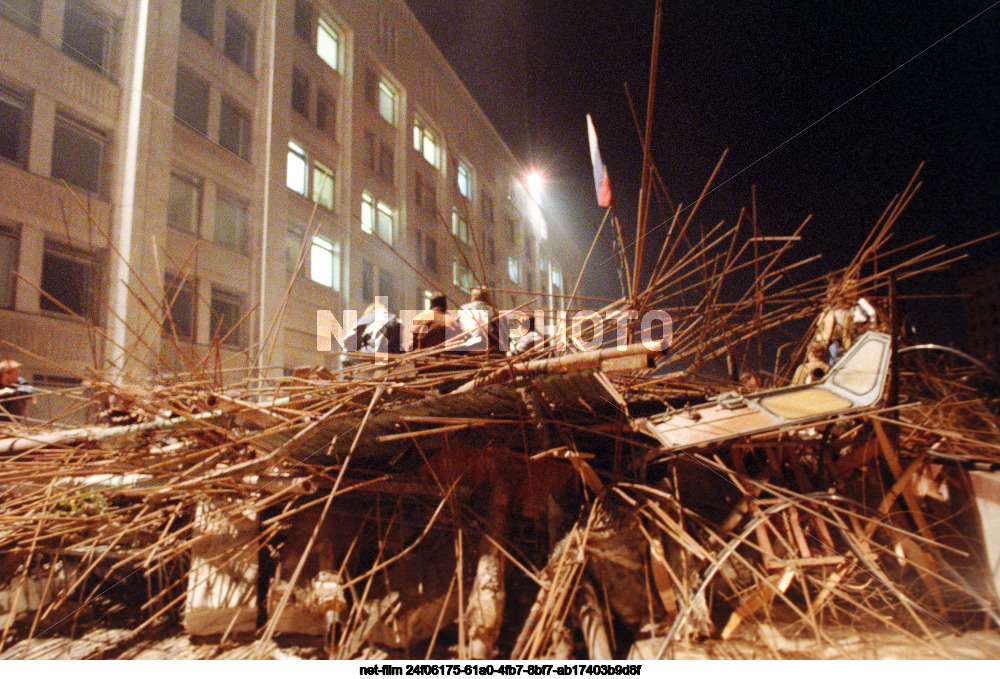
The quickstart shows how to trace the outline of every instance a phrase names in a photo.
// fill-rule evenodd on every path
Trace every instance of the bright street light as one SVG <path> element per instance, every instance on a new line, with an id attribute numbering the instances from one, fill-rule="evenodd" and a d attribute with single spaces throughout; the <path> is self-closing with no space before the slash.
<path id="1" fill-rule="evenodd" d="M 545 183 L 544 175 L 537 169 L 533 168 L 527 172 L 525 179 L 527 188 L 530 196 L 536 203 L 540 203 L 541 197 L 541 192 Z"/>

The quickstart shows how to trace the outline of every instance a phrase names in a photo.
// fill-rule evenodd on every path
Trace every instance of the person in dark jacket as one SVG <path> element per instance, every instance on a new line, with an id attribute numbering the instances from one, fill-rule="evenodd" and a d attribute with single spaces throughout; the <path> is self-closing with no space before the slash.
<path id="1" fill-rule="evenodd" d="M 447 313 L 447 299 L 445 295 L 438 293 L 433 296 L 430 303 L 430 309 L 421 311 L 413 318 L 412 341 L 413 350 L 425 349 L 443 344 L 447 337 L 454 337 L 461 333 L 461 328 L 453 316 Z"/>
<path id="2" fill-rule="evenodd" d="M 385 306 L 379 302 L 373 302 L 366 309 L 363 315 L 358 320 L 353 330 L 344 339 L 344 349 L 349 352 L 398 354 L 402 352 L 400 340 L 400 324 L 398 319 L 394 314 L 390 314 Z"/>
<path id="3" fill-rule="evenodd" d="M 0 421 L 16 422 L 26 420 L 28 407 L 34 400 L 34 390 L 26 380 L 20 374 L 21 363 L 10 359 L 0 361 Z"/>

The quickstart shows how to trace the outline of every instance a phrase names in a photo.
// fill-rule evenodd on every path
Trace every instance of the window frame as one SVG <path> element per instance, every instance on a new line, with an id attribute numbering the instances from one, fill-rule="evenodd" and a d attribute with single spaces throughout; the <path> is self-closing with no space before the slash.
<path id="1" fill-rule="evenodd" d="M 336 174 L 334 170 L 325 163 L 317 160 L 313 160 L 310 174 L 311 186 L 310 194 L 314 202 L 331 212 L 335 212 L 336 202 Z M 324 195 L 328 192 L 329 204 L 321 200 L 324 196 L 319 193 L 319 186 L 324 187 Z M 317 173 L 318 173 L 329 179 L 328 183 L 317 182 Z"/>
<path id="2" fill-rule="evenodd" d="M 286 187 L 301 196 L 308 197 L 309 193 L 309 155 L 305 148 L 294 139 L 289 139 L 288 150 L 286 160 Z M 292 170 L 292 161 L 293 157 L 297 159 L 301 162 L 302 168 L 301 181 L 302 179 L 302 190 L 300 191 L 291 184 Z"/>
<path id="3" fill-rule="evenodd" d="M 198 76 L 196 72 L 179 64 L 176 71 L 173 113 L 175 119 L 193 131 L 203 136 L 207 136 L 208 130 L 209 111 L 211 95 L 211 87 L 208 81 Z M 199 104 L 199 110 L 195 111 L 179 108 L 181 103 L 186 104 Z M 181 113 L 198 113 L 204 119 L 193 120 L 181 115 Z M 203 88 L 204 94 L 203 106 L 200 98 L 196 101 L 194 95 L 200 95 Z M 185 101 L 179 100 L 179 96 L 183 91 L 185 95 Z M 182 79 L 185 85 L 182 91 Z M 196 87 L 199 91 L 195 92 Z"/>
<path id="4" fill-rule="evenodd" d="M 180 22 L 210 43 L 213 41 L 213 36 L 215 9 L 215 0 L 181 0 L 180 17 Z M 207 11 L 198 12 L 195 10 L 207 8 Z M 195 23 L 189 22 L 189 18 L 194 19 Z"/>
<path id="5" fill-rule="evenodd" d="M 28 157 L 30 144 L 31 120 L 33 98 L 30 92 L 23 91 L 0 82 L 0 103 L 21 114 L 16 130 L 11 127 L 11 138 L 16 146 L 15 158 L 4 154 L 0 156 L 3 161 L 12 163 L 21 168 L 27 168 Z M 13 119 L 8 115 L 3 115 L 3 121 L 9 121 Z"/>
<path id="6" fill-rule="evenodd" d="M 223 54 L 233 62 L 249 73 L 253 74 L 256 31 L 248 20 L 231 7 L 227 5 L 225 16 L 223 43 Z M 242 39 L 235 44 L 235 48 L 231 48 L 231 39 L 232 34 L 238 34 Z"/>
<path id="7" fill-rule="evenodd" d="M 337 23 L 325 14 L 320 14 L 316 22 L 316 53 L 320 60 L 335 72 L 340 72 L 342 59 L 341 55 L 342 43 L 342 32 Z M 323 54 L 322 47 L 325 42 L 332 43 L 332 56 L 333 63 Z M 323 35 L 329 36 L 324 40 Z"/>
<path id="8" fill-rule="evenodd" d="M 216 192 L 215 208 L 213 218 L 213 242 L 242 254 L 246 254 L 248 250 L 249 228 L 249 201 L 236 194 L 221 189 Z M 220 239 L 220 208 L 222 204 L 235 206 L 239 223 L 235 225 L 238 232 L 235 239 Z"/>
<path id="9" fill-rule="evenodd" d="M 112 70 L 118 37 L 117 18 L 103 11 L 96 6 L 83 0 L 66 0 L 63 11 L 63 30 L 60 42 L 60 51 L 67 56 L 108 79 L 112 78 Z M 101 36 L 100 54 L 95 57 L 89 53 L 94 37 L 98 31 Z M 89 27 L 99 29 L 92 34 L 82 34 Z"/>
<path id="10" fill-rule="evenodd" d="M 220 103 L 219 144 L 224 148 L 243 160 L 249 162 L 251 154 L 252 126 L 251 113 L 235 100 L 227 96 L 223 96 Z M 236 136 L 232 138 L 233 147 L 228 142 L 230 133 L 233 127 L 237 127 Z M 233 114 L 232 120 L 226 121 L 227 110 Z"/>
<path id="11" fill-rule="evenodd" d="M 15 309 L 17 294 L 17 280 L 14 273 L 19 268 L 20 246 L 20 229 L 15 226 L 0 223 L 0 242 L 9 242 L 9 255 L 7 263 L 0 259 L 0 276 L 4 277 L 0 282 L 0 308 L 7 309 Z M 1 253 L 4 248 L 0 248 Z"/>
<path id="12" fill-rule="evenodd" d="M 171 168 L 168 188 L 167 225 L 177 230 L 197 236 L 201 236 L 201 220 L 204 198 L 204 181 L 197 177 L 177 168 Z M 174 190 L 175 180 L 186 184 L 194 188 L 194 198 L 196 202 L 192 214 L 192 229 L 179 225 L 179 221 L 175 219 L 174 202 Z"/>
<path id="13" fill-rule="evenodd" d="M 74 186 L 98 195 L 103 195 L 106 182 L 106 168 L 108 149 L 108 134 L 85 123 L 65 112 L 57 111 L 53 133 L 52 160 L 50 175 L 54 178 L 61 179 Z M 59 148 L 60 129 L 64 131 L 72 131 L 79 135 L 78 139 L 82 138 L 95 143 L 98 147 L 97 158 L 81 164 L 81 168 L 94 168 L 95 176 L 91 182 L 83 184 L 73 180 L 65 174 L 56 173 L 58 169 L 63 167 L 70 168 L 65 163 L 67 158 L 79 158 L 78 154 L 68 150 Z"/>
<path id="14" fill-rule="evenodd" d="M 310 112 L 310 80 L 309 76 L 305 71 L 293 66 L 291 84 L 291 109 L 308 120 Z"/>
<path id="15" fill-rule="evenodd" d="M 161 326 L 162 332 L 179 340 L 196 343 L 197 329 L 197 281 L 189 277 L 186 278 L 178 274 L 166 274 L 164 282 L 164 296 L 162 305 L 163 319 Z M 190 308 L 186 319 L 190 324 L 187 332 L 177 324 L 177 317 L 173 312 L 173 308 L 181 294 L 189 294 Z"/>
<path id="16" fill-rule="evenodd" d="M 40 21 L 42 4 L 42 0 L 27 0 L 23 5 L 29 5 L 27 14 L 24 13 L 21 6 L 11 6 L 9 0 L 4 0 L 0 5 L 0 18 L 5 19 L 21 29 L 36 37 L 40 36 Z"/>
<path id="17" fill-rule="evenodd" d="M 98 256 L 94 253 L 71 247 L 57 241 L 46 239 L 43 244 L 41 280 L 39 286 L 39 307 L 41 311 L 58 314 L 63 317 L 74 316 L 96 323 L 98 309 L 97 300 L 100 277 Z M 85 278 L 79 285 L 83 288 L 79 294 L 80 310 L 74 309 L 65 299 L 61 299 L 50 289 L 46 289 L 46 259 L 50 257 L 61 260 L 61 264 L 57 266 L 55 275 L 49 279 L 49 284 L 54 279 L 60 281 L 67 282 L 75 266 L 83 269 Z M 70 309 L 71 313 L 67 314 L 60 304 Z M 56 299 L 59 303 L 51 301 L 50 297 Z M 68 261 L 72 266 L 65 266 Z"/>
<path id="18" fill-rule="evenodd" d="M 245 301 L 242 295 L 213 285 L 211 291 L 211 296 L 209 308 L 210 318 L 210 335 L 212 343 L 218 340 L 220 346 L 235 349 L 242 349 L 245 344 L 245 323 L 243 322 L 245 313 Z M 216 307 L 217 301 L 232 306 L 236 308 L 236 318 L 232 319 L 232 324 L 224 328 L 225 316 L 217 314 Z M 228 339 L 222 339 L 228 335 Z"/>
<path id="19" fill-rule="evenodd" d="M 458 240 L 464 244 L 469 245 L 471 241 L 469 221 L 464 215 L 460 214 L 457 208 L 453 207 L 452 214 L 452 233 Z"/>

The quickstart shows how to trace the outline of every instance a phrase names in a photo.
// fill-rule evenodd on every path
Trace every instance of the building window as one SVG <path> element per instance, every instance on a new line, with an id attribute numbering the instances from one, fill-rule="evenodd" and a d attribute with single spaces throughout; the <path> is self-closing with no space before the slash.
<path id="1" fill-rule="evenodd" d="M 374 232 L 375 219 L 374 200 L 372 196 L 366 192 L 362 192 L 361 220 L 361 227 L 363 231 L 370 234 Z"/>
<path id="2" fill-rule="evenodd" d="M 530 263 L 533 261 L 533 254 L 535 246 L 534 239 L 530 234 L 525 236 L 525 249 L 526 261 Z"/>
<path id="3" fill-rule="evenodd" d="M 482 215 L 485 221 L 492 224 L 494 220 L 494 207 L 492 199 L 485 190 L 481 190 Z"/>
<path id="4" fill-rule="evenodd" d="M 516 227 L 515 220 L 511 218 L 507 218 L 507 224 L 508 236 L 512 244 L 516 243 L 517 240 L 516 235 Z"/>
<path id="5" fill-rule="evenodd" d="M 339 70 L 339 52 L 340 40 L 339 33 L 333 22 L 323 15 L 318 19 L 318 26 L 316 48 L 317 54 L 329 67 L 335 71 Z"/>
<path id="6" fill-rule="evenodd" d="M 41 5 L 41 0 L 1 0 L 0 5 L 0 17 L 9 21 L 26 31 L 36 36 L 39 36 L 39 20 Z"/>
<path id="7" fill-rule="evenodd" d="M 462 243 L 469 244 L 470 242 L 470 237 L 468 221 L 464 216 L 460 215 L 457 209 L 453 209 L 452 218 L 452 234 L 458 238 Z"/>
<path id="8" fill-rule="evenodd" d="M 310 255 L 310 278 L 315 282 L 339 292 L 340 288 L 341 247 L 339 242 L 333 242 L 317 235 L 312 240 Z"/>
<path id="9" fill-rule="evenodd" d="M 391 125 L 395 125 L 396 119 L 397 99 L 397 95 L 394 89 L 382 79 L 379 83 L 378 104 L 379 112 L 383 119 Z"/>
<path id="10" fill-rule="evenodd" d="M 293 273 L 298 268 L 303 249 L 303 234 L 297 231 L 290 229 L 286 230 L 285 249 L 286 270 Z"/>
<path id="11" fill-rule="evenodd" d="M 106 140 L 104 134 L 62 115 L 58 115 L 55 124 L 51 170 L 52 176 L 95 193 L 100 193 L 103 187 L 104 161 Z"/>
<path id="12" fill-rule="evenodd" d="M 553 265 L 551 269 L 551 283 L 554 288 L 562 288 L 563 282 L 560 268 Z"/>
<path id="13" fill-rule="evenodd" d="M 219 193 L 216 198 L 214 232 L 214 241 L 244 253 L 246 247 L 248 206 L 246 202 L 238 198 L 223 193 Z"/>
<path id="14" fill-rule="evenodd" d="M 335 179 L 333 170 L 318 161 L 314 161 L 312 176 L 312 199 L 321 206 L 332 212 L 334 209 Z"/>
<path id="15" fill-rule="evenodd" d="M 468 165 L 463 162 L 459 162 L 457 165 L 456 174 L 456 182 L 459 192 L 467 199 L 471 198 L 471 185 L 472 181 L 471 176 L 471 171 Z"/>
<path id="16" fill-rule="evenodd" d="M 241 158 L 248 161 L 250 156 L 250 141 L 251 137 L 249 113 L 230 99 L 224 97 L 221 102 L 220 115 L 219 144 Z"/>
<path id="17" fill-rule="evenodd" d="M 44 246 L 42 268 L 40 306 L 42 310 L 60 313 L 68 313 L 92 320 L 96 320 L 96 267 L 93 256 L 89 253 L 46 241 Z"/>
<path id="18" fill-rule="evenodd" d="M 532 292 L 534 291 L 534 273 L 529 267 L 526 272 L 526 287 L 527 291 Z"/>
<path id="19" fill-rule="evenodd" d="M 362 302 L 367 303 L 374 300 L 374 267 L 372 263 L 367 261 L 362 261 Z"/>
<path id="20" fill-rule="evenodd" d="M 71 0 L 65 5 L 62 44 L 62 52 L 82 64 L 106 77 L 110 77 L 110 67 L 112 59 L 115 35 L 115 24 L 113 19 L 86 3 L 76 0 Z"/>
<path id="21" fill-rule="evenodd" d="M 202 198 L 202 183 L 178 171 L 171 171 L 168 204 L 168 225 L 174 228 L 194 234 L 199 234 L 199 228 Z"/>
<path id="22" fill-rule="evenodd" d="M 0 225 L 0 308 L 12 308 L 14 304 L 15 279 L 14 273 L 18 266 L 18 251 L 19 243 L 17 231 L 12 228 Z"/>
<path id="23" fill-rule="evenodd" d="M 163 331 L 171 335 L 175 335 L 179 339 L 195 342 L 196 314 L 196 283 L 189 279 L 185 280 L 178 276 L 167 276 L 164 285 L 164 308 Z"/>
<path id="24" fill-rule="evenodd" d="M 379 21 L 377 42 L 382 47 L 389 59 L 395 59 L 397 50 L 397 37 L 398 33 L 396 28 L 388 17 L 380 10 L 378 18 Z"/>
<path id="25" fill-rule="evenodd" d="M 309 118 L 309 80 L 307 75 L 297 69 L 293 69 L 292 82 L 292 96 L 291 98 L 292 108 L 304 117 Z"/>
<path id="26" fill-rule="evenodd" d="M 494 266 L 496 262 L 496 250 L 494 237 L 490 235 L 486 237 L 485 242 L 486 257 L 489 264 Z"/>
<path id="27" fill-rule="evenodd" d="M 394 151 L 392 145 L 383 143 L 380 148 L 378 170 L 378 174 L 381 178 L 385 179 L 392 185 L 394 177 Z"/>
<path id="28" fill-rule="evenodd" d="M 213 341 L 218 341 L 221 346 L 241 347 L 243 343 L 241 323 L 243 319 L 243 304 L 240 296 L 212 287 L 211 312 L 213 335 Z"/>
<path id="29" fill-rule="evenodd" d="M 377 235 L 383 240 L 391 245 L 393 241 L 394 227 L 394 214 L 392 208 L 380 200 L 377 204 Z"/>
<path id="30" fill-rule="evenodd" d="M 232 61 L 248 72 L 252 72 L 253 60 L 254 33 L 249 23 L 229 8 L 227 7 L 225 29 L 224 54 Z"/>
<path id="31" fill-rule="evenodd" d="M 420 153 L 426 161 L 436 168 L 439 168 L 439 147 L 436 135 L 420 120 L 416 119 L 414 123 L 414 149 Z"/>
<path id="32" fill-rule="evenodd" d="M 201 134 L 207 136 L 208 105 L 209 99 L 209 84 L 185 69 L 179 68 L 177 72 L 175 93 L 174 112 L 175 118 Z"/>
<path id="33" fill-rule="evenodd" d="M 374 173 L 376 170 L 377 164 L 376 141 L 376 137 L 374 133 L 366 129 L 363 134 L 364 138 L 365 161 L 367 169 Z"/>
<path id="34" fill-rule="evenodd" d="M 317 97 L 317 110 L 316 123 L 319 128 L 331 134 L 335 134 L 337 118 L 336 101 L 334 98 L 323 92 L 318 92 Z"/>
<path id="35" fill-rule="evenodd" d="M 415 202 L 417 206 L 422 208 L 431 213 L 435 213 L 437 208 L 436 201 L 436 188 L 433 183 L 425 181 L 418 170 L 415 174 Z"/>
<path id="36" fill-rule="evenodd" d="M 290 140 L 287 161 L 287 176 L 286 183 L 288 188 L 303 196 L 308 195 L 307 189 L 308 181 L 308 164 L 305 149 L 293 140 Z"/>
<path id="37" fill-rule="evenodd" d="M 395 293 L 395 278 L 392 272 L 388 270 L 380 268 L 378 279 L 378 289 L 379 295 L 385 297 L 391 308 Z"/>
<path id="38" fill-rule="evenodd" d="M 514 256 L 508 256 L 508 276 L 511 281 L 516 284 L 520 284 L 520 263 Z"/>
<path id="39" fill-rule="evenodd" d="M 470 292 L 473 286 L 473 278 L 468 266 L 457 258 L 453 258 L 453 284 L 465 292 Z"/>
<path id="40" fill-rule="evenodd" d="M 294 12 L 294 29 L 296 34 L 306 42 L 311 44 L 312 6 L 307 0 L 296 0 Z"/>
<path id="41" fill-rule="evenodd" d="M 427 237 L 424 244 L 425 246 L 424 263 L 427 269 L 432 272 L 437 272 L 438 268 L 437 261 L 437 243 L 435 239 Z"/>
<path id="42" fill-rule="evenodd" d="M 364 232 L 376 235 L 391 245 L 393 241 L 394 227 L 394 213 L 391 206 L 381 201 L 376 202 L 369 193 L 363 192 L 362 196 L 361 219 L 361 225 Z"/>
<path id="43" fill-rule="evenodd" d="M 21 166 L 25 166 L 27 159 L 29 132 L 29 103 L 28 95 L 8 88 L 0 84 L 0 156 Z"/>
<path id="44" fill-rule="evenodd" d="M 214 4 L 213 0 L 181 0 L 181 18 L 182 22 L 210 42 L 212 41 L 212 30 L 214 14 Z"/>

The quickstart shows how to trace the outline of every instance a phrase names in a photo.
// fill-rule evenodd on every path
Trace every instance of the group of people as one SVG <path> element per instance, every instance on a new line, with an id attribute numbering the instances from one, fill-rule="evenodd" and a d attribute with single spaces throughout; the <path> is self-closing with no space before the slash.
<path id="1" fill-rule="evenodd" d="M 488 290 L 479 286 L 471 291 L 469 301 L 461 305 L 454 315 L 447 310 L 447 297 L 441 293 L 435 294 L 430 301 L 430 308 L 419 312 L 413 317 L 408 346 L 414 351 L 443 346 L 449 351 L 488 354 L 501 352 L 509 342 L 501 342 L 501 323 Z M 403 352 L 403 328 L 398 318 L 378 301 L 368 306 L 344 341 L 344 350 L 350 352 L 394 354 Z M 506 351 L 509 356 L 525 353 L 542 342 L 543 336 L 536 330 L 534 317 L 528 316 L 520 321 L 520 329 Z"/>
<path id="2" fill-rule="evenodd" d="M 815 333 L 807 351 L 807 359 L 796 369 L 791 384 L 808 384 L 823 378 L 832 366 L 836 364 L 857 338 L 865 332 L 876 327 L 878 318 L 874 305 L 860 295 L 857 282 L 849 278 L 842 280 L 830 280 L 827 290 L 828 305 L 818 318 Z"/>

